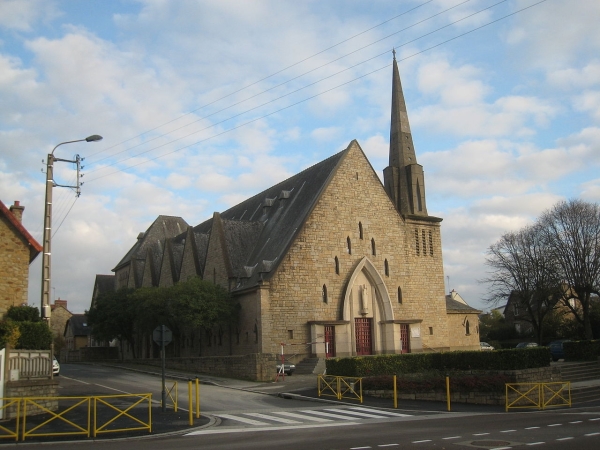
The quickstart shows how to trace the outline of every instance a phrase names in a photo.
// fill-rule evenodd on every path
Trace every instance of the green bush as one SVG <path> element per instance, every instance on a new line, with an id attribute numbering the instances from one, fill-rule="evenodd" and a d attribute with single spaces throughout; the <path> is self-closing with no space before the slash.
<path id="1" fill-rule="evenodd" d="M 563 347 L 565 355 L 565 361 L 597 361 L 600 356 L 600 340 L 595 340 L 589 341 L 572 341 L 563 343 Z"/>
<path id="2" fill-rule="evenodd" d="M 52 338 L 53 340 L 52 332 L 46 322 L 20 322 L 18 324 L 20 332 L 20 336 L 16 348 L 21 349 L 46 350 L 51 348 Z"/>
<path id="3" fill-rule="evenodd" d="M 326 360 L 327 374 L 340 376 L 357 377 L 362 377 L 384 375 L 397 375 L 435 371 L 445 372 L 460 370 L 518 370 L 548 366 L 550 362 L 550 356 L 549 349 L 544 346 L 524 349 L 509 349 L 490 352 L 478 351 L 462 351 L 438 353 L 417 353 L 393 355 L 383 355 L 362 357 L 337 358 Z"/>
<path id="4" fill-rule="evenodd" d="M 492 375 L 488 374 L 478 374 L 450 373 L 449 376 L 451 392 L 504 392 L 505 388 L 505 384 L 511 382 L 510 378 L 504 375 L 496 374 Z M 417 375 L 405 375 L 397 377 L 396 384 L 398 392 L 403 393 L 412 393 L 434 391 L 445 391 L 446 387 L 446 378 L 445 374 L 438 372 L 429 372 Z M 387 376 L 365 377 L 362 381 L 363 390 L 393 390 L 393 377 L 388 375 Z"/>

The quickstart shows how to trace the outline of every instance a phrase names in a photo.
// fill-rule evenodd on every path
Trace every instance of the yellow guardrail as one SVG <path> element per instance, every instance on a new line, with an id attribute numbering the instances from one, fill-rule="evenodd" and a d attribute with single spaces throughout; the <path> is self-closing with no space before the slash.
<path id="1" fill-rule="evenodd" d="M 8 417 L 8 414 L 11 409 L 14 409 L 17 418 L 15 422 L 14 429 L 9 428 L 7 423 L 6 426 L 0 424 L 0 438 L 14 438 L 17 442 L 19 437 L 20 413 L 20 408 L 21 404 L 20 399 L 4 399 L 2 406 L 0 409 L 3 413 L 2 417 Z"/>
<path id="2" fill-rule="evenodd" d="M 363 402 L 362 389 L 362 377 L 347 377 L 328 375 L 318 375 L 318 396 L 329 396 L 337 398 L 338 400 L 345 399 L 350 399 L 359 400 L 361 404 Z"/>
<path id="3" fill-rule="evenodd" d="M 167 397 L 171 400 L 174 411 L 175 412 L 179 411 L 178 410 L 178 382 L 173 380 L 173 384 L 170 388 L 166 387 L 166 393 Z M 168 406 L 168 402 L 167 405 L 165 406 Z"/>
<path id="4" fill-rule="evenodd" d="M 152 399 L 152 394 L 121 394 L 117 395 L 79 397 L 43 397 L 3 398 L 4 404 L 1 408 L 7 421 L 0 425 L 0 438 L 12 438 L 16 441 L 34 437 L 71 436 L 78 435 L 89 437 L 95 437 L 99 434 L 142 430 L 152 431 L 152 417 L 151 413 Z"/>
<path id="5" fill-rule="evenodd" d="M 512 408 L 536 408 L 542 410 L 551 407 L 567 406 L 571 407 L 572 403 L 570 389 L 570 382 L 549 382 L 545 383 L 506 383 L 506 393 L 505 410 L 507 411 Z"/>

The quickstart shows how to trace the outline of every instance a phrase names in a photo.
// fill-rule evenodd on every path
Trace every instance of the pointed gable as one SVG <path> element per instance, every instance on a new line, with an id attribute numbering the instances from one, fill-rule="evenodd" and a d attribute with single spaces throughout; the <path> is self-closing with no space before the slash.
<path id="1" fill-rule="evenodd" d="M 0 200 L 0 220 L 6 222 L 8 226 L 21 240 L 24 244 L 28 246 L 30 255 L 29 256 L 29 262 L 31 263 L 43 249 L 41 245 L 35 240 L 22 224 L 19 218 L 18 219 L 8 207 Z M 19 202 L 15 202 L 16 207 L 20 207 Z M 23 209 L 22 205 L 20 208 Z"/>

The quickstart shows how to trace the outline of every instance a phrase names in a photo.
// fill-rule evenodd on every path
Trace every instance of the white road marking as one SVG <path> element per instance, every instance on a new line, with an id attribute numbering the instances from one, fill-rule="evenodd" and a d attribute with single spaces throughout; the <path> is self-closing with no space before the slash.
<path id="1" fill-rule="evenodd" d="M 591 419 L 587 419 L 590 421 L 596 421 L 600 420 L 600 418 L 595 418 Z"/>
<path id="2" fill-rule="evenodd" d="M 545 444 L 546 443 L 541 441 L 539 442 L 527 443 L 526 445 L 530 446 L 539 445 Z"/>
<path id="3" fill-rule="evenodd" d="M 600 432 L 593 432 L 595 433 L 590 433 L 583 435 L 587 437 L 592 436 L 600 435 Z"/>
<path id="4" fill-rule="evenodd" d="M 74 378 L 68 377 L 67 377 L 63 375 L 61 378 L 67 379 L 73 381 L 88 385 L 90 384 L 90 383 L 79 380 Z"/>
<path id="5" fill-rule="evenodd" d="M 133 395 L 137 395 L 135 394 L 131 394 L 130 392 L 124 391 L 114 388 L 98 384 L 95 384 L 98 386 L 107 389 L 111 390 L 125 394 Z"/>
<path id="6" fill-rule="evenodd" d="M 341 423 L 337 422 L 338 423 L 326 424 L 296 425 L 294 426 L 272 426 L 256 428 L 235 428 L 227 427 L 206 429 L 192 432 L 184 435 L 185 436 L 193 436 L 211 434 L 224 434 L 233 433 L 256 432 L 268 431 L 291 430 L 330 427 L 351 426 L 358 425 L 358 423 L 352 422 Z"/>
<path id="7" fill-rule="evenodd" d="M 565 438 L 561 438 L 555 439 L 558 441 L 562 441 L 575 439 L 572 437 L 563 437 Z"/>
<path id="8" fill-rule="evenodd" d="M 447 437 L 441 438 L 444 440 L 449 440 L 461 438 L 461 436 L 450 436 L 452 437 Z"/>
<path id="9" fill-rule="evenodd" d="M 255 420 L 242 417 L 233 415 L 225 414 L 214 414 L 219 417 L 232 420 L 252 425 L 264 426 L 268 426 L 269 424 L 268 423 Z"/>
<path id="10" fill-rule="evenodd" d="M 261 419 L 265 419 L 273 421 L 278 422 L 289 424 L 297 424 L 301 423 L 301 422 L 294 420 L 286 419 L 259 413 L 244 413 L 244 415 L 246 415 L 259 418 Z"/>
<path id="11" fill-rule="evenodd" d="M 546 426 L 550 427 L 562 426 L 564 424 L 550 424 Z"/>
<path id="12" fill-rule="evenodd" d="M 368 418 L 375 418 L 379 419 L 382 418 L 381 416 L 357 411 L 352 411 L 348 409 L 336 409 L 326 408 L 323 410 L 328 411 L 332 411 L 338 413 L 355 415 Z"/>
<path id="13" fill-rule="evenodd" d="M 582 421 L 573 421 L 568 423 L 572 424 L 576 424 L 584 422 Z"/>
<path id="14" fill-rule="evenodd" d="M 478 433 L 472 435 L 474 436 L 482 436 L 491 434 L 487 432 L 486 432 L 484 433 Z"/>
<path id="15" fill-rule="evenodd" d="M 400 413 L 393 412 L 389 412 L 384 410 L 371 409 L 363 407 L 353 407 L 348 409 L 351 409 L 361 411 L 369 412 L 373 413 L 380 414 L 397 417 L 412 417 L 412 415 Z"/>
<path id="16" fill-rule="evenodd" d="M 391 444 L 383 444 L 377 446 L 379 447 L 388 447 L 399 446 L 399 444 L 395 443 Z"/>
<path id="17" fill-rule="evenodd" d="M 299 419 L 312 421 L 317 422 L 325 423 L 326 422 L 332 422 L 332 420 L 330 419 L 323 418 L 319 417 L 315 417 L 284 411 L 275 411 L 272 413 L 282 415 Z"/>
<path id="18" fill-rule="evenodd" d="M 517 430 L 512 429 L 510 430 L 502 430 L 499 432 L 504 433 L 516 432 Z"/>
<path id="19" fill-rule="evenodd" d="M 535 426 L 531 427 L 526 427 L 525 430 L 529 430 L 538 429 L 541 427 Z"/>
<path id="20" fill-rule="evenodd" d="M 431 442 L 431 440 L 420 440 L 418 441 L 414 441 L 411 443 L 415 444 L 422 443 Z"/>
<path id="21" fill-rule="evenodd" d="M 303 410 L 300 412 L 331 418 L 354 421 L 359 419 L 355 417 L 344 416 L 336 414 L 328 413 L 320 411 L 310 410 Z"/>

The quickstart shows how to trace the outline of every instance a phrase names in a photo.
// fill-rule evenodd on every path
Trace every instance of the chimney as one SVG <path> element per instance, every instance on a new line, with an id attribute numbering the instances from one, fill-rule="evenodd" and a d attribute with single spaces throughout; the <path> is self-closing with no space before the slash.
<path id="1" fill-rule="evenodd" d="M 14 201 L 14 205 L 11 205 L 9 209 L 19 222 L 22 222 L 22 217 L 24 209 L 25 209 L 24 206 L 20 206 L 20 201 Z"/>

